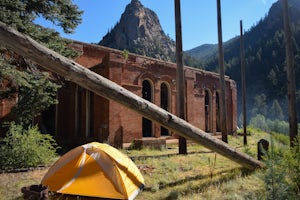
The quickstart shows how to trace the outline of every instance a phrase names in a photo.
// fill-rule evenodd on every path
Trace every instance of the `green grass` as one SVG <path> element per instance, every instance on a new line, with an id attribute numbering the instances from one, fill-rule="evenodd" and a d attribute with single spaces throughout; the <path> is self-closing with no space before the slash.
<path id="1" fill-rule="evenodd" d="M 199 145 L 188 142 L 188 155 L 178 155 L 178 144 L 168 144 L 167 148 L 163 150 L 144 149 L 139 151 L 135 150 L 121 150 L 126 154 L 134 159 L 135 164 L 137 165 L 144 177 L 145 181 L 145 189 L 138 195 L 137 200 L 166 199 L 198 199 L 266 199 L 266 191 L 264 182 L 262 178 L 264 171 L 257 171 L 251 172 L 244 169 L 239 165 L 234 162 Z M 33 172 L 12 174 L 0 174 L 0 200 L 5 199 L 17 199 L 22 197 L 20 191 L 21 187 L 39 183 L 46 171 L 47 170 L 38 170 Z M 270 141 L 270 134 L 253 129 L 249 129 L 248 143 L 247 148 L 243 146 L 243 136 L 229 136 L 229 145 L 253 156 L 256 157 L 257 146 L 257 142 L 263 138 Z"/>
<path id="2" fill-rule="evenodd" d="M 42 178 L 47 171 L 49 169 L 47 168 L 43 169 L 40 169 L 32 171 L 27 172 L 11 173 L 6 173 L 0 174 L 0 200 L 24 199 L 22 197 L 21 188 L 25 186 L 28 186 L 34 184 L 39 184 Z"/>
<path id="3" fill-rule="evenodd" d="M 263 171 L 250 172 L 242 168 L 237 164 L 226 158 L 196 144 L 188 144 L 188 155 L 177 155 L 178 149 L 173 145 L 171 149 L 175 149 L 174 156 L 162 157 L 158 156 L 142 160 L 136 158 L 135 163 L 139 166 L 143 166 L 146 170 L 141 170 L 145 178 L 146 188 L 136 199 L 214 199 L 266 199 L 266 191 L 264 181 L 261 179 Z M 257 143 L 261 138 L 270 141 L 270 135 L 264 132 L 249 128 L 248 144 L 246 148 L 243 144 L 243 137 L 238 135 L 236 136 L 229 136 L 229 145 L 256 158 L 257 154 Z M 147 153 L 152 152 L 149 149 Z"/>

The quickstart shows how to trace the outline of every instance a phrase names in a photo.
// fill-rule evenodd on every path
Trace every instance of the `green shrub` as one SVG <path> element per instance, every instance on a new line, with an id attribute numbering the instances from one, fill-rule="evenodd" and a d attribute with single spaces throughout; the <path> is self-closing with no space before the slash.
<path id="1" fill-rule="evenodd" d="M 257 115 L 253 118 L 250 121 L 250 126 L 252 126 L 252 127 L 260 129 L 264 131 L 268 131 L 269 129 L 269 128 L 267 124 L 266 119 L 263 115 L 259 114 Z"/>
<path id="2" fill-rule="evenodd" d="M 248 126 L 250 127 L 247 127 L 247 134 L 251 136 L 256 134 L 258 132 L 262 130 L 257 129 L 252 126 Z"/>
<path id="3" fill-rule="evenodd" d="M 285 167 L 287 171 L 287 181 L 293 194 L 297 194 L 298 200 L 300 197 L 300 153 L 299 142 L 300 137 L 298 136 L 296 145 L 290 151 L 286 151 L 283 156 L 284 156 L 286 162 L 282 163 L 282 167 Z"/>
<path id="4" fill-rule="evenodd" d="M 50 163 L 56 155 L 56 151 L 58 147 L 56 142 L 50 135 L 46 134 L 41 134 L 37 126 L 29 127 L 26 131 L 22 126 L 11 123 L 7 134 L 5 138 L 0 138 L 0 170 L 7 170 L 21 168 L 36 167 L 40 165 L 46 165 Z"/>
<path id="5" fill-rule="evenodd" d="M 276 120 L 272 120 L 265 118 L 265 116 L 259 114 L 250 119 L 250 127 L 260 129 L 264 131 L 268 131 L 289 135 L 289 122 L 285 121 Z M 300 124 L 298 124 L 298 132 L 300 132 Z"/>
<path id="6" fill-rule="evenodd" d="M 290 139 L 288 135 L 283 134 L 276 132 L 271 132 L 271 134 L 275 141 L 276 141 L 282 144 L 289 146 L 290 144 Z"/>
<path id="7" fill-rule="evenodd" d="M 285 121 L 274 120 L 274 121 L 268 119 L 267 122 L 267 123 L 269 130 L 275 132 L 284 134 L 288 135 L 289 133 L 289 123 Z"/>
<path id="8" fill-rule="evenodd" d="M 271 140 L 271 150 L 266 161 L 267 167 L 266 174 L 265 172 L 264 179 L 265 183 L 267 192 L 268 199 L 299 199 L 300 195 L 300 161 L 299 142 L 295 145 L 296 147 L 291 149 L 287 147 L 282 149 L 283 145 L 279 148 L 274 146 L 273 138 Z"/>

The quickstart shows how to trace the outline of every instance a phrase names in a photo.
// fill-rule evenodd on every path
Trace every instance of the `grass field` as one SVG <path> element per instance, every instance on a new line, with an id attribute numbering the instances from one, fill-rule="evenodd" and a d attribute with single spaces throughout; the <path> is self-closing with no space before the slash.
<path id="1" fill-rule="evenodd" d="M 123 150 L 124 153 L 133 158 L 135 163 L 139 168 L 145 179 L 145 189 L 135 198 L 139 200 L 150 199 L 244 199 L 264 199 L 265 195 L 265 187 L 264 182 L 260 178 L 263 171 L 250 172 L 242 168 L 237 164 L 199 145 L 192 143 L 188 143 L 188 155 L 178 155 L 178 144 L 169 144 L 166 149 L 160 150 L 144 149 L 140 151 L 134 150 Z M 22 199 L 21 187 L 33 184 L 39 184 L 41 180 L 48 168 L 44 168 L 27 172 L 11 173 L 6 173 L 0 174 L 0 199 Z M 256 157 L 257 142 L 262 138 L 269 139 L 267 134 L 262 132 L 258 134 L 252 134 L 248 138 L 248 146 L 244 148 L 242 144 L 243 138 L 239 136 L 229 136 L 229 145 Z"/>

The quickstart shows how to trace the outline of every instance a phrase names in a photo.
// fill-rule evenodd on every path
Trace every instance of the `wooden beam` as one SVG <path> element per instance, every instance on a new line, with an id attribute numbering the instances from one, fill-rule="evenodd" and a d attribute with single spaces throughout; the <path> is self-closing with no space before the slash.
<path id="1" fill-rule="evenodd" d="M 243 132 L 244 145 L 247 145 L 247 121 L 246 104 L 246 79 L 245 66 L 246 68 L 245 59 L 244 43 L 243 28 L 243 24 L 241 19 L 240 21 L 240 48 L 241 64 L 241 68 L 242 90 L 242 104 L 243 122 L 243 128 L 244 134 Z"/>
<path id="2" fill-rule="evenodd" d="M 185 83 L 183 65 L 184 67 L 183 60 L 182 39 L 182 33 L 181 12 L 181 7 L 180 0 L 176 0 L 174 1 L 175 9 L 175 16 L 176 44 L 176 62 L 177 66 L 176 73 L 176 83 L 177 93 L 176 104 L 177 116 L 185 120 L 186 120 L 185 105 Z M 187 154 L 187 143 L 185 138 L 181 136 L 179 136 L 179 154 Z"/>
<path id="3" fill-rule="evenodd" d="M 215 138 L 196 127 L 190 124 L 184 120 L 172 114 L 125 89 L 117 84 L 87 69 L 73 61 L 66 58 L 38 43 L 29 37 L 22 34 L 0 22 L 0 45 L 30 59 L 41 66 L 45 69 L 58 74 L 88 90 L 92 91 L 96 94 L 117 102 L 131 109 L 145 117 L 156 122 L 180 135 L 196 142 L 207 148 L 212 150 L 249 169 L 264 168 L 264 164 L 248 155 L 238 151 L 220 140 Z"/>
<path id="4" fill-rule="evenodd" d="M 288 0 L 282 0 L 283 14 L 285 42 L 286 55 L 287 75 L 288 100 L 289 125 L 290 145 L 293 148 L 297 139 L 298 131 L 297 113 L 296 98 L 296 82 L 295 77 L 294 56 L 292 40 L 292 34 L 290 25 L 289 8 Z"/>
<path id="5" fill-rule="evenodd" d="M 225 78 L 224 59 L 223 40 L 222 37 L 222 25 L 221 8 L 221 4 L 220 0 L 217 0 L 217 14 L 218 34 L 218 58 L 219 62 L 220 78 L 220 93 L 221 91 L 220 100 L 220 105 L 221 123 L 222 141 L 228 143 L 228 139 L 227 120 L 226 118 L 227 114 L 226 115 L 227 109 L 226 111 L 227 106 L 226 101 L 225 82 Z"/>

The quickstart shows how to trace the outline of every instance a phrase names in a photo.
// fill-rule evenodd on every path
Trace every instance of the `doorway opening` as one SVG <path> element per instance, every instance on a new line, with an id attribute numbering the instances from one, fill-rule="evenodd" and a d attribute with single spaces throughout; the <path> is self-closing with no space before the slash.
<path id="1" fill-rule="evenodd" d="M 48 109 L 42 112 L 42 123 L 40 128 L 42 132 L 43 133 L 50 134 L 54 136 L 56 135 L 56 105 L 51 105 Z"/>

